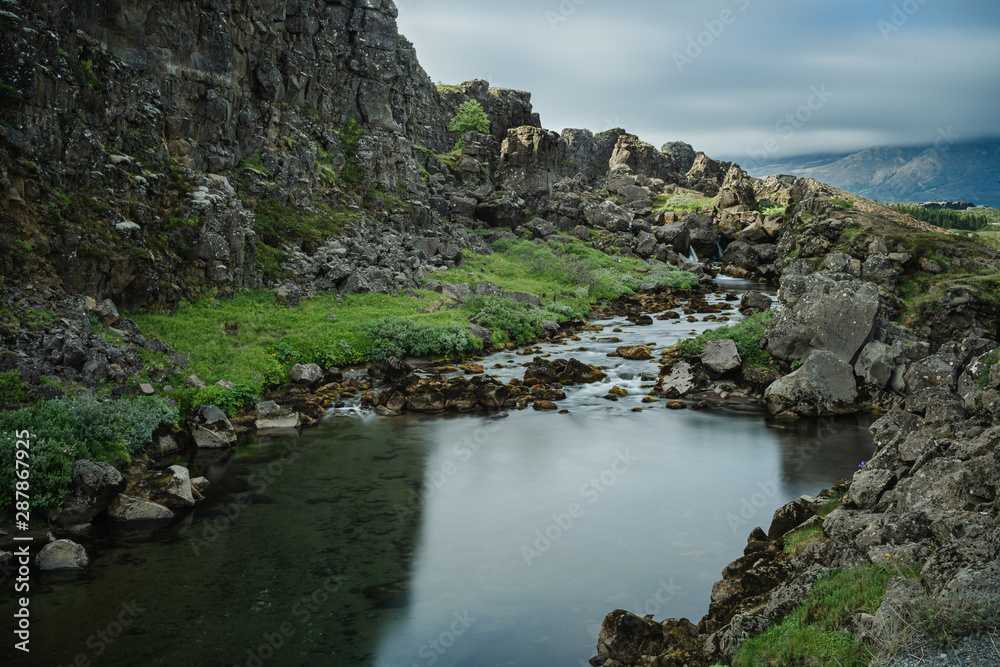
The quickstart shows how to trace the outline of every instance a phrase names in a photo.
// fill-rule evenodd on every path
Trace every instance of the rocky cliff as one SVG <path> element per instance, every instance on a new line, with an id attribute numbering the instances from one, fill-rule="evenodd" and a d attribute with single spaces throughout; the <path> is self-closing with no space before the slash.
<path id="1" fill-rule="evenodd" d="M 0 185 L 5 193 L 0 215 L 0 265 L 5 276 L 30 271 L 32 289 L 45 298 L 63 292 L 109 298 L 128 308 L 159 302 L 170 305 L 208 285 L 223 289 L 261 284 L 258 262 L 267 266 L 285 242 L 301 247 L 310 240 L 284 218 L 300 218 L 321 237 L 355 220 L 364 195 L 387 194 L 411 219 L 426 221 L 430 212 L 421 202 L 429 194 L 414 145 L 439 153 L 450 151 L 455 141 L 446 124 L 462 101 L 475 98 L 484 104 L 498 138 L 512 126 L 537 122 L 527 93 L 494 89 L 479 81 L 439 92 L 419 65 L 412 46 L 396 30 L 397 9 L 391 0 L 268 2 L 151 3 L 142 1 L 62 3 L 8 2 L 1 27 L 4 64 L 0 70 Z M 260 240 L 268 246 L 269 257 L 256 257 Z"/>

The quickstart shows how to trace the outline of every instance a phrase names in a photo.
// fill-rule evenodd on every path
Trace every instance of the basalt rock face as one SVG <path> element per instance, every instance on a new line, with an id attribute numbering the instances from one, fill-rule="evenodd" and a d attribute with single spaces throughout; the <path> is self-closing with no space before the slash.
<path id="1" fill-rule="evenodd" d="M 393 0 L 210 2 L 197 8 L 184 4 L 129 0 L 109 3 L 9 3 L 0 45 L 3 54 L 0 150 L 0 268 L 6 276 L 23 270 L 33 275 L 31 286 L 43 299 L 58 293 L 114 299 L 118 306 L 131 309 L 159 302 L 168 306 L 209 286 L 225 291 L 262 284 L 257 265 L 260 202 L 294 206 L 315 214 L 322 203 L 337 209 L 352 197 L 339 178 L 355 178 L 356 192 L 378 190 L 415 202 L 404 223 L 418 226 L 438 214 L 421 202 L 430 195 L 414 145 L 439 153 L 450 151 L 457 138 L 447 131 L 448 122 L 463 101 L 479 100 L 490 117 L 493 143 L 482 144 L 483 162 L 498 164 L 500 143 L 511 127 L 540 124 L 526 92 L 492 88 L 480 80 L 437 90 L 418 62 L 412 45 L 397 33 Z M 268 238 L 269 245 L 291 244 L 299 250 L 313 251 L 294 238 Z M 343 138 L 350 119 L 359 122 L 355 137 Z"/>

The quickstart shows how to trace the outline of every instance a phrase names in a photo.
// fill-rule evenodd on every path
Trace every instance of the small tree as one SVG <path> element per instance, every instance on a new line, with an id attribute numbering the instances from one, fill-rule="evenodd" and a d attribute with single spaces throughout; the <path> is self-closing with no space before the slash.
<path id="1" fill-rule="evenodd" d="M 448 127 L 449 131 L 460 135 L 472 130 L 487 135 L 490 131 L 490 121 L 480 103 L 475 100 L 468 100 L 461 105 L 456 115 L 450 122 Z"/>

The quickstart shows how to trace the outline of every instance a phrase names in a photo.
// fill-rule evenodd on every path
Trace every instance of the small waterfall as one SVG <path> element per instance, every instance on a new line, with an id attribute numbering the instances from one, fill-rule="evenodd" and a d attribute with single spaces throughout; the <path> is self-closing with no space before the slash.
<path id="1" fill-rule="evenodd" d="M 717 260 L 721 260 L 721 259 L 723 255 L 723 250 L 721 246 L 721 244 L 719 240 L 718 239 L 716 243 L 717 249 L 717 254 L 713 259 Z"/>
<path id="2" fill-rule="evenodd" d="M 696 262 L 700 261 L 693 246 L 689 246 L 689 255 L 688 257 L 690 261 Z"/>

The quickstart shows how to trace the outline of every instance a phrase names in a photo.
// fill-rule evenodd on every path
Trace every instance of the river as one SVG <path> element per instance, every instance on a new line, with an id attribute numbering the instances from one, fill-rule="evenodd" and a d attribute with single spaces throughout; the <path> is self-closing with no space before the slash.
<path id="1" fill-rule="evenodd" d="M 5 644 L 0 654 L 6 665 L 268 665 L 483 666 L 584 665 L 593 652 L 603 616 L 618 607 L 657 618 L 688 617 L 696 622 L 707 610 L 712 586 L 727 563 L 741 555 L 748 534 L 757 524 L 767 529 L 773 510 L 805 493 L 814 494 L 853 472 L 872 452 L 867 417 L 781 423 L 747 410 L 674 411 L 641 402 L 659 368 L 654 361 L 629 361 L 605 356 L 618 345 L 656 342 L 660 348 L 717 324 L 700 321 L 659 321 L 641 328 L 621 319 L 594 323 L 606 328 L 563 346 L 544 344 L 541 352 L 605 366 L 609 383 L 569 388 L 559 407 L 568 414 L 515 411 L 502 420 L 487 415 L 381 418 L 349 411 L 334 413 L 298 438 L 271 440 L 244 438 L 236 449 L 223 454 L 197 453 L 176 461 L 213 481 L 205 500 L 180 522 L 149 533 L 98 524 L 82 541 L 93 561 L 85 573 L 36 576 L 33 580 L 31 662 Z M 487 371 L 503 378 L 520 376 L 529 357 L 506 352 L 486 359 Z M 630 392 L 616 403 L 603 398 L 613 383 Z M 757 289 L 752 284 L 729 280 L 720 283 L 725 290 Z M 15 607 L 8 595 L 0 611 L 8 619 Z"/>

